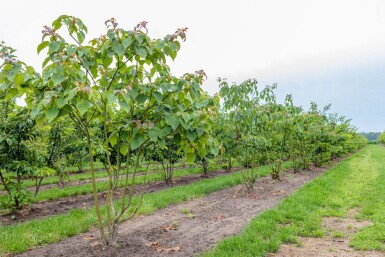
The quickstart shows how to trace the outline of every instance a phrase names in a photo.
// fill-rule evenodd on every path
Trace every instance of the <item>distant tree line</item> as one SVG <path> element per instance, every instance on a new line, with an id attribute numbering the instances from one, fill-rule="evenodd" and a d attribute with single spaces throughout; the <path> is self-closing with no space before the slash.
<path id="1" fill-rule="evenodd" d="M 377 140 L 380 135 L 381 135 L 381 132 L 363 132 L 359 133 L 359 134 L 365 137 L 369 140 Z"/>

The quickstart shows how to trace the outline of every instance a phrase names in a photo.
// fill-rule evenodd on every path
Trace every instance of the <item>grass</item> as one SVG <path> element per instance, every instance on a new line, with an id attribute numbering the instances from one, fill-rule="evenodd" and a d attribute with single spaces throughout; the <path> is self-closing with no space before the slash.
<path id="1" fill-rule="evenodd" d="M 87 164 L 84 169 L 84 173 L 71 173 L 66 180 L 66 182 L 71 181 L 78 181 L 91 180 L 91 174 L 89 170 L 89 166 Z M 103 178 L 108 176 L 108 172 L 104 171 L 104 167 L 102 163 L 96 161 L 95 165 L 95 169 L 100 170 L 100 171 L 95 172 L 95 177 L 98 178 Z M 46 177 L 44 178 L 41 185 L 47 185 L 60 183 L 60 179 L 59 177 L 55 175 L 56 176 Z M 26 179 L 22 182 L 25 187 L 34 187 L 35 185 L 35 180 L 30 179 Z M 144 171 L 146 170 L 146 166 L 141 166 L 143 167 L 139 167 L 138 172 Z M 175 168 L 181 167 L 182 166 L 186 164 L 181 163 L 176 163 Z M 77 170 L 77 167 L 71 167 L 67 169 L 73 171 Z M 159 163 L 156 167 L 157 171 L 162 169 L 160 164 Z M 4 186 L 0 184 L 0 190 L 4 190 Z M 4 174 L 11 175 L 11 173 L 10 173 L 6 173 Z"/>
<path id="2" fill-rule="evenodd" d="M 66 214 L 53 216 L 46 218 L 8 226 L 0 226 L 0 256 L 13 253 L 20 253 L 37 246 L 54 243 L 67 237 L 76 235 L 89 230 L 96 225 L 96 216 L 93 208 L 88 210 L 75 209 Z M 172 204 L 176 204 L 191 199 L 201 197 L 209 193 L 234 186 L 242 183 L 242 177 L 239 171 L 227 175 L 206 179 L 183 186 L 177 186 L 164 190 L 144 195 L 143 203 L 137 214 L 148 214 Z M 266 165 L 258 170 L 260 177 L 269 174 L 269 168 Z M 287 161 L 282 167 L 286 169 L 291 166 Z M 134 205 L 138 203 L 139 197 L 134 197 Z M 102 211 L 106 212 L 103 206 Z M 129 215 L 128 211 L 125 215 Z"/>
<path id="3" fill-rule="evenodd" d="M 378 145 L 368 145 L 362 150 L 328 171 L 323 175 L 307 184 L 295 193 L 281 202 L 276 208 L 265 211 L 253 219 L 243 230 L 239 235 L 230 237 L 218 243 L 215 249 L 206 253 L 205 257 L 222 256 L 264 256 L 268 253 L 276 252 L 283 243 L 301 243 L 297 241 L 297 236 L 314 237 L 323 237 L 325 232 L 321 225 L 322 217 L 329 216 L 344 217 L 350 208 L 360 208 L 358 218 L 372 221 L 373 225 L 361 229 L 353 238 L 350 245 L 360 250 L 380 250 L 385 251 L 385 167 L 385 148 Z"/>
<path id="4" fill-rule="evenodd" d="M 85 185 L 71 186 L 63 188 L 55 188 L 47 190 L 41 191 L 37 197 L 35 201 L 52 200 L 59 199 L 64 197 L 81 195 L 88 194 L 92 193 L 92 188 L 89 183 Z M 145 176 L 136 176 L 136 184 L 142 184 L 148 182 L 163 181 L 163 173 L 155 173 L 153 174 L 148 174 L 145 180 Z M 188 169 L 183 169 L 175 171 L 174 178 L 195 174 L 201 173 L 201 168 L 186 168 Z M 103 181 L 101 182 L 97 182 L 97 186 L 98 192 L 102 192 L 108 190 L 108 181 Z M 120 180 L 118 187 L 124 187 L 124 180 Z M 131 179 L 128 184 L 131 185 Z"/>
<path id="5" fill-rule="evenodd" d="M 63 188 L 58 187 L 40 191 L 38 195 L 34 200 L 36 202 L 47 200 L 54 200 L 66 197 L 83 195 L 92 193 L 92 188 L 90 183 L 86 183 L 88 184 L 68 186 Z M 145 181 L 144 176 L 137 176 L 136 180 L 136 184 L 142 184 L 146 182 L 150 182 L 159 181 L 163 180 L 163 173 L 157 172 L 158 173 L 148 174 Z M 185 168 L 187 169 L 174 170 L 174 178 L 195 174 L 201 173 L 201 168 Z M 97 182 L 97 192 L 102 192 L 107 190 L 108 186 L 108 181 L 101 181 Z M 124 187 L 124 180 L 120 180 L 119 187 Z M 7 197 L 7 195 L 0 195 L 0 202 Z M 129 186 L 131 183 L 129 181 Z"/>

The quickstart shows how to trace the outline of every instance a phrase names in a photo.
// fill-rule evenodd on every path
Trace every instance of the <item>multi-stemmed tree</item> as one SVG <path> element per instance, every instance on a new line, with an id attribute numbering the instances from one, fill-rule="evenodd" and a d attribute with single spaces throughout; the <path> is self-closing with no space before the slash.
<path id="1" fill-rule="evenodd" d="M 228 140 L 233 140 L 235 144 L 224 144 L 235 147 L 231 150 L 235 156 L 246 168 L 242 172 L 246 187 L 250 189 L 253 185 L 258 176 L 257 169 L 261 160 L 266 159 L 267 149 L 272 143 L 268 140 L 266 132 L 272 124 L 269 121 L 269 117 L 264 107 L 275 103 L 275 99 L 273 91 L 276 86 L 266 86 L 263 90 L 259 91 L 257 85 L 257 81 L 253 79 L 248 80 L 238 85 L 236 84 L 229 85 L 227 81 L 220 79 L 220 94 L 223 99 L 222 112 L 222 117 L 227 127 L 225 131 L 229 136 Z"/>
<path id="2" fill-rule="evenodd" d="M 180 40 L 186 40 L 186 29 L 179 29 L 173 34 L 154 40 L 148 37 L 147 22 L 141 22 L 132 30 L 125 30 L 119 27 L 117 21 L 112 18 L 106 21 L 107 30 L 106 34 L 92 40 L 86 45 L 84 41 L 88 29 L 79 18 L 63 15 L 52 23 L 52 27 L 45 26 L 43 32 L 43 41 L 38 47 L 38 52 L 48 49 L 41 76 L 33 68 L 9 56 L 5 56 L 6 62 L 5 69 L 15 73 L 6 86 L 15 95 L 27 94 L 26 101 L 31 110 L 32 118 L 38 121 L 45 119 L 53 123 L 62 117 L 67 117 L 73 121 L 86 140 L 91 171 L 95 206 L 103 245 L 116 245 L 119 224 L 128 209 L 132 207 L 131 217 L 137 208 L 132 206 L 132 200 L 137 170 L 141 157 L 150 145 L 166 146 L 165 138 L 171 134 L 178 134 L 181 140 L 179 146 L 180 152 L 185 154 L 188 161 L 193 162 L 195 158 L 195 151 L 201 152 L 208 144 L 208 135 L 211 129 L 211 118 L 215 115 L 216 101 L 207 101 L 207 95 L 200 88 L 205 75 L 203 71 L 199 71 L 194 74 L 187 73 L 180 78 L 173 76 L 167 64 L 167 57 L 175 58 L 180 48 Z M 106 194 L 106 216 L 102 215 L 96 188 L 94 160 L 95 147 L 91 134 L 92 127 L 96 122 L 102 129 L 100 137 L 106 160 L 106 168 L 109 173 L 109 187 Z M 123 180 L 124 187 L 118 205 L 113 200 L 115 178 L 120 180 L 121 176 L 114 176 L 114 168 L 111 159 L 111 149 L 119 144 L 119 152 L 127 159 Z M 59 31 L 62 27 L 66 29 L 72 42 L 68 41 Z M 115 119 L 118 112 L 122 112 L 120 119 Z"/>

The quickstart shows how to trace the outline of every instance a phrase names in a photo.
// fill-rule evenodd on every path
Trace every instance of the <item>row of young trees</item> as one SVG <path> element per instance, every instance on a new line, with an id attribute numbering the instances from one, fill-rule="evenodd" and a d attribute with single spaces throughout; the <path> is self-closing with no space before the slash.
<path id="1" fill-rule="evenodd" d="M 139 206 L 133 206 L 132 200 L 137 171 L 143 160 L 164 162 L 167 180 L 171 180 L 174 164 L 183 157 L 188 163 L 201 162 L 206 173 L 209 160 L 220 154 L 228 160 L 227 168 L 231 168 L 234 158 L 246 167 L 243 171 L 245 183 L 249 189 L 257 177 L 256 168 L 263 164 L 270 164 L 273 179 L 279 178 L 282 173 L 282 161 L 289 159 L 293 162 L 296 170 L 308 168 L 311 161 L 320 166 L 333 158 L 342 156 L 364 145 L 366 140 L 356 134 L 349 121 L 343 117 L 327 114 L 328 109 L 320 110 L 313 102 L 308 112 L 294 105 L 291 96 L 287 96 L 284 103 L 278 103 L 274 93 L 275 85 L 259 89 L 256 80 L 248 80 L 238 85 L 229 85 L 225 79 L 219 79 L 221 94 L 211 97 L 200 87 L 206 76 L 204 72 L 187 73 L 180 77 L 173 76 L 167 63 L 168 58 L 175 59 L 180 48 L 180 42 L 186 40 L 186 29 L 179 29 L 174 33 L 161 39 L 151 39 L 148 35 L 147 22 L 141 22 L 132 30 L 125 30 L 119 27 L 117 21 L 112 18 L 106 21 L 107 33 L 85 44 L 87 28 L 79 18 L 63 15 L 53 22 L 51 27 L 44 26 L 42 43 L 38 47 L 38 52 L 48 49 L 41 74 L 14 56 L 14 50 L 2 43 L 0 47 L 0 56 L 4 61 L 0 67 L 1 122 L 0 127 L 0 179 L 13 205 L 19 209 L 29 194 L 22 185 L 25 177 L 36 177 L 36 195 L 44 176 L 55 173 L 64 178 L 66 165 L 82 164 L 86 155 L 90 168 L 95 205 L 102 242 L 105 246 L 116 244 L 118 226 L 129 208 L 133 216 Z M 108 189 L 106 193 L 106 213 L 102 215 L 98 198 L 94 163 L 96 159 L 102 161 L 108 173 Z M 120 179 L 124 185 L 118 203 L 113 200 Z M 26 96 L 27 108 L 15 105 L 15 97 Z M 67 31 L 67 35 L 62 35 L 63 28 Z"/>
<path id="2" fill-rule="evenodd" d="M 319 167 L 333 159 L 340 157 L 365 145 L 367 141 L 364 137 L 356 133 L 356 129 L 345 117 L 328 113 L 330 105 L 319 111 L 317 103 L 312 102 L 309 110 L 305 111 L 300 107 L 293 105 L 292 95 L 287 95 L 284 103 L 277 103 L 274 92 L 275 86 L 267 86 L 261 90 L 258 89 L 256 80 L 250 79 L 238 85 L 236 84 L 229 85 L 227 81 L 220 79 L 220 93 L 223 98 L 223 103 L 220 117 L 219 135 L 225 149 L 225 154 L 231 167 L 231 159 L 235 157 L 248 168 L 242 171 L 247 187 L 251 188 L 257 176 L 256 168 L 264 164 L 269 164 L 271 168 L 271 174 L 273 179 L 279 178 L 282 171 L 282 160 L 291 160 L 295 171 L 309 168 L 310 162 Z"/>
<path id="3" fill-rule="evenodd" d="M 377 141 L 380 143 L 385 144 L 385 132 L 383 132 L 378 136 Z"/>

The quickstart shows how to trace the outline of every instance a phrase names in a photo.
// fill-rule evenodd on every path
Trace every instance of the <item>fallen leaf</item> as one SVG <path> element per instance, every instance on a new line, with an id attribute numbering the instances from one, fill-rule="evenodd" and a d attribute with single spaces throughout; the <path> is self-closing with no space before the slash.
<path id="1" fill-rule="evenodd" d="M 162 252 L 178 252 L 181 248 L 178 246 L 174 246 L 176 247 L 166 248 L 162 249 Z"/>
<path id="2" fill-rule="evenodd" d="M 252 199 L 259 200 L 263 198 L 261 196 L 249 195 L 247 197 Z"/>
<path id="3" fill-rule="evenodd" d="M 272 193 L 274 195 L 279 195 L 286 194 L 286 191 L 282 190 L 277 190 Z"/>
<path id="4" fill-rule="evenodd" d="M 177 227 L 173 225 L 168 225 L 170 226 L 159 227 L 162 229 L 166 231 L 173 230 L 177 230 Z"/>
<path id="5" fill-rule="evenodd" d="M 154 248 L 157 252 L 166 252 L 164 253 L 173 252 L 178 252 L 181 248 L 179 246 L 175 246 L 170 248 L 165 248 L 161 246 L 158 242 L 149 242 L 151 243 L 147 243 L 146 246 Z"/>
<path id="6" fill-rule="evenodd" d="M 156 242 L 149 242 L 151 243 L 146 243 L 146 246 L 156 248 L 156 247 L 160 247 L 160 244 Z"/>

